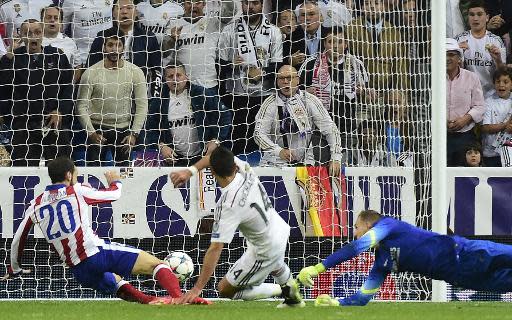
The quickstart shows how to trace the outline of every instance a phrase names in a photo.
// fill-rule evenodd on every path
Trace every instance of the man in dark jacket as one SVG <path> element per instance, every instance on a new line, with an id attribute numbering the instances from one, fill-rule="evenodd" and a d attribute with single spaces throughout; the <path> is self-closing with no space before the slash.
<path id="1" fill-rule="evenodd" d="M 328 29 L 321 26 L 323 19 L 320 10 L 316 1 L 310 1 L 306 0 L 299 8 L 299 14 L 297 18 L 300 26 L 292 33 L 290 38 L 292 42 L 291 51 L 291 56 L 287 57 L 285 56 L 289 54 L 288 52 L 283 52 L 283 63 L 287 63 L 286 58 L 289 58 L 288 63 L 298 69 L 303 62 L 308 58 L 323 52 L 323 46 L 322 41 Z"/>
<path id="2" fill-rule="evenodd" d="M 7 122 L 13 131 L 11 157 L 14 166 L 37 166 L 42 156 L 48 161 L 58 156 L 70 156 L 71 150 L 69 145 L 70 137 L 68 130 L 71 124 L 67 121 L 62 121 L 64 115 L 70 115 L 73 109 L 72 92 L 73 69 L 62 50 L 50 46 L 42 47 L 43 25 L 35 18 L 24 21 L 21 27 L 21 41 L 14 42 L 8 54 L 4 55 L 0 61 L 0 106 L 1 112 L 6 118 Z"/>
<path id="3" fill-rule="evenodd" d="M 150 31 L 145 31 L 133 22 L 137 13 L 133 0 L 115 0 L 113 8 L 113 28 L 122 30 L 126 39 L 124 59 L 132 63 L 141 68 L 146 76 L 150 75 L 150 79 L 154 80 L 157 76 L 156 73 L 160 71 L 162 58 L 161 53 L 160 46 L 155 35 Z M 104 40 L 103 33 L 106 31 L 100 31 L 92 43 L 88 59 L 88 66 L 91 66 L 98 62 L 103 60 L 103 48 Z"/>
<path id="4" fill-rule="evenodd" d="M 146 126 L 146 135 L 145 144 L 153 149 L 158 148 L 162 157 L 167 164 L 177 166 L 190 166 L 201 158 L 204 147 L 209 148 L 209 143 L 221 143 L 229 148 L 230 144 L 229 138 L 232 122 L 232 114 L 217 96 L 204 96 L 204 88 L 190 83 L 183 64 L 179 61 L 174 61 L 165 67 L 164 74 L 164 83 L 160 94 L 155 94 L 150 104 Z"/>

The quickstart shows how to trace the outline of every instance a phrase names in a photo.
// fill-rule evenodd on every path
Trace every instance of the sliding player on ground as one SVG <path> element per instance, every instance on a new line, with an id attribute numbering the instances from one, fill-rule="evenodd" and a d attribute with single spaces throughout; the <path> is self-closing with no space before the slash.
<path id="1" fill-rule="evenodd" d="M 315 306 L 365 306 L 377 292 L 388 274 L 392 272 L 414 272 L 438 280 L 443 280 L 455 286 L 476 290 L 499 292 L 512 292 L 512 246 L 479 240 L 470 240 L 457 236 L 442 235 L 416 227 L 404 222 L 389 217 L 385 217 L 372 210 L 367 210 L 360 213 L 355 225 L 355 232 L 356 240 L 344 246 L 317 265 L 307 267 L 301 270 L 298 280 L 308 288 L 314 284 L 313 278 L 319 274 L 371 248 L 375 248 L 375 262 L 369 274 L 368 278 L 356 294 L 342 299 L 336 299 L 326 295 L 320 295 L 315 302 Z"/>
<path id="2" fill-rule="evenodd" d="M 242 233 L 247 242 L 247 250 L 229 270 L 218 286 L 219 294 L 223 297 L 234 299 L 251 300 L 283 296 L 285 301 L 277 307 L 300 307 L 304 305 L 298 286 L 284 260 L 290 229 L 289 225 L 280 217 L 274 208 L 263 186 L 248 164 L 235 157 L 231 151 L 223 147 L 217 147 L 193 166 L 186 169 L 171 173 L 171 180 L 175 187 L 183 184 L 199 171 L 209 166 L 221 189 L 221 196 L 217 203 L 211 238 L 211 244 L 204 258 L 203 265 L 200 275 L 194 287 L 181 298 L 177 299 L 176 303 L 187 303 L 193 301 L 199 296 L 215 270 L 224 245 L 231 242 L 237 229 Z M 270 273 L 278 284 L 268 283 L 263 283 Z"/>
<path id="3" fill-rule="evenodd" d="M 75 278 L 82 286 L 92 288 L 104 294 L 114 294 L 123 300 L 145 304 L 173 304 L 173 299 L 181 296 L 179 281 L 165 262 L 146 252 L 132 247 L 101 239 L 96 235 L 91 227 L 88 215 L 90 205 L 113 202 L 121 197 L 122 185 L 119 174 L 115 171 L 107 171 L 105 175 L 109 188 L 97 190 L 87 185 L 77 182 L 78 171 L 69 157 L 60 157 L 48 163 L 48 173 L 52 182 L 41 195 L 32 200 L 19 227 L 16 232 L 11 245 L 11 264 L 8 268 L 8 273 L 1 279 L 5 280 L 15 276 L 29 273 L 32 271 L 22 269 L 20 263 L 27 235 L 35 224 L 41 231 L 49 244 L 70 269 Z M 122 278 L 137 274 L 152 275 L 171 297 L 158 297 L 147 295 L 138 290 Z M 199 298 L 189 302 L 201 304 L 210 304 L 206 300 Z"/>

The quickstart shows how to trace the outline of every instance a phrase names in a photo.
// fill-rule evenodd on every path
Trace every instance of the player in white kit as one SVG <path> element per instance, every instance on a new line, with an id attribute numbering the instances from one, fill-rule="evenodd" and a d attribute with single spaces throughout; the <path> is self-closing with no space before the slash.
<path id="1" fill-rule="evenodd" d="M 210 246 L 204 258 L 202 269 L 195 286 L 175 303 L 188 303 L 198 297 L 214 272 L 224 245 L 231 242 L 237 229 L 244 236 L 247 242 L 247 250 L 229 270 L 218 286 L 219 294 L 223 297 L 234 299 L 251 300 L 282 296 L 286 300 L 277 307 L 300 307 L 304 305 L 300 292 L 288 266 L 284 261 L 290 229 L 289 225 L 280 217 L 274 208 L 263 186 L 255 174 L 247 163 L 235 157 L 231 151 L 223 147 L 217 147 L 193 166 L 186 169 L 171 173 L 171 180 L 175 186 L 181 185 L 200 170 L 210 166 L 212 172 L 221 188 L 221 195 L 216 207 Z M 263 283 L 269 274 L 273 276 L 277 284 Z"/>

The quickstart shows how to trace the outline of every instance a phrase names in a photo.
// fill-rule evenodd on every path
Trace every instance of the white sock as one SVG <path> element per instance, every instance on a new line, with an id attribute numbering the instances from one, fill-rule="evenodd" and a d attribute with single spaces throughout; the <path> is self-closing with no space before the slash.
<path id="1" fill-rule="evenodd" d="M 279 284 L 264 283 L 257 286 L 249 287 L 243 290 L 239 291 L 234 295 L 233 299 L 250 300 L 255 300 L 281 296 L 281 288 Z"/>
<path id="2" fill-rule="evenodd" d="M 283 263 L 280 269 L 277 270 L 271 273 L 271 274 L 277 283 L 282 286 L 287 284 L 290 279 L 293 279 L 291 275 L 291 271 L 287 265 Z"/>

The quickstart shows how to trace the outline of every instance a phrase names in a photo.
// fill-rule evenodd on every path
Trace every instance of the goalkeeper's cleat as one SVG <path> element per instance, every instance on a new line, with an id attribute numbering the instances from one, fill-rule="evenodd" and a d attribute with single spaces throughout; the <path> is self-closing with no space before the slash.
<path id="1" fill-rule="evenodd" d="M 340 304 L 339 300 L 335 298 L 330 297 L 328 294 L 321 294 L 323 295 L 319 295 L 315 300 L 314 305 L 316 307 L 322 307 L 339 306 Z"/>
<path id="2" fill-rule="evenodd" d="M 290 279 L 286 285 L 282 286 L 282 295 L 284 298 L 284 302 L 278 305 L 277 308 L 281 308 L 296 307 L 300 308 L 305 306 L 305 303 L 302 298 L 299 287 L 297 283 L 294 279 Z"/>
<path id="3" fill-rule="evenodd" d="M 166 296 L 162 297 L 156 297 L 151 301 L 147 304 L 152 305 L 164 305 L 173 304 L 174 300 L 174 298 L 169 296 Z"/>

